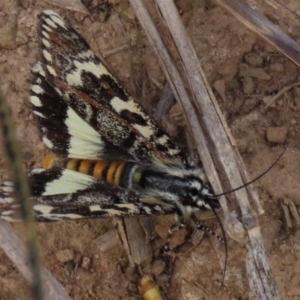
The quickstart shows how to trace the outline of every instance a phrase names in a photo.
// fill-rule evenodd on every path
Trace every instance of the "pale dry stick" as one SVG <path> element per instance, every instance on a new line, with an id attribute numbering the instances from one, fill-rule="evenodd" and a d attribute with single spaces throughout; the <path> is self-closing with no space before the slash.
<path id="1" fill-rule="evenodd" d="M 183 62 L 192 91 L 197 101 L 196 106 L 201 115 L 206 128 L 209 132 L 224 172 L 226 173 L 232 187 L 235 188 L 242 185 L 243 182 L 240 176 L 240 171 L 227 135 L 218 117 L 217 112 L 210 100 L 213 96 L 212 92 L 207 83 L 203 72 L 200 66 L 191 43 L 189 39 L 173 1 L 169 0 L 155 0 L 169 29 Z M 246 191 L 243 189 L 235 192 L 239 200 L 238 203 L 241 209 L 243 224 L 248 233 L 250 241 L 250 248 L 253 252 L 253 263 L 256 267 L 257 273 L 250 273 L 255 275 L 248 279 L 262 287 L 261 293 L 268 299 L 281 299 L 271 272 L 259 226 L 252 214 L 252 211 Z"/>
<path id="2" fill-rule="evenodd" d="M 21 158 L 21 151 L 15 133 L 15 128 L 10 114 L 10 110 L 0 90 L 0 129 L 3 140 L 2 145 L 6 155 L 7 160 L 9 164 L 13 178 L 13 188 L 15 201 L 20 207 L 20 217 L 24 220 L 27 231 L 27 238 L 29 261 L 32 272 L 32 286 L 31 284 L 32 295 L 34 299 L 43 300 L 44 298 L 43 286 L 41 278 L 40 268 L 39 249 L 37 242 L 37 235 L 30 199 L 30 191 L 27 177 L 25 174 Z"/>
<path id="3" fill-rule="evenodd" d="M 118 231 L 120 235 L 121 241 L 122 239 L 123 246 L 127 254 L 130 266 L 130 267 L 134 267 L 135 265 L 132 256 L 131 257 L 130 247 L 126 234 L 126 232 L 124 222 L 123 220 L 118 220 Z"/>
<path id="4" fill-rule="evenodd" d="M 281 30 L 278 26 L 273 24 L 268 20 L 254 11 L 240 0 L 215 0 L 216 3 L 223 7 L 227 10 L 239 21 L 270 44 L 288 58 L 300 67 L 300 45 Z"/>
<path id="5" fill-rule="evenodd" d="M 160 122 L 163 116 L 167 114 L 172 106 L 176 103 L 175 102 L 174 96 L 169 83 L 167 83 L 164 87 L 162 91 L 161 97 L 159 101 L 155 112 L 153 116 L 155 120 Z"/>
<path id="6" fill-rule="evenodd" d="M 135 45 L 135 43 L 133 43 L 129 45 L 129 44 L 124 45 L 108 51 L 104 52 L 102 56 L 104 58 L 106 58 L 119 52 L 121 52 L 125 50 L 129 50 L 131 47 Z"/>
<path id="7" fill-rule="evenodd" d="M 139 220 L 139 218 L 126 218 L 125 217 L 124 222 L 126 226 L 126 235 L 128 242 L 132 259 L 136 266 L 137 265 L 141 265 L 146 262 L 150 262 L 152 258 L 152 252 L 146 239 L 146 235 L 141 224 Z"/>
<path id="8" fill-rule="evenodd" d="M 189 129 L 193 136 L 197 136 L 198 139 L 194 141 L 201 159 L 204 164 L 205 171 L 210 174 L 213 179 L 215 191 L 221 191 L 222 187 L 213 163 L 210 153 L 207 148 L 205 136 L 199 124 L 197 115 L 196 114 L 194 108 L 189 100 L 189 97 L 184 87 L 184 84 L 178 71 L 174 65 L 166 48 L 162 41 L 158 32 L 149 14 L 144 5 L 143 1 L 135 0 L 129 0 L 132 6 L 138 19 L 148 38 L 149 43 L 157 56 L 161 67 L 166 77 L 172 88 L 175 97 L 177 101 L 181 106 L 183 112 L 187 122 L 186 122 Z M 222 207 L 225 213 L 227 214 L 228 208 L 224 197 L 220 197 L 220 202 L 222 203 Z"/>
<path id="9" fill-rule="evenodd" d="M 254 299 L 267 300 L 266 295 L 264 294 L 262 282 L 253 280 L 250 279 L 255 278 L 259 276 L 257 269 L 257 268 L 254 262 L 255 262 L 252 249 L 249 249 L 247 254 L 246 261 L 246 266 L 247 274 L 251 274 L 249 277 L 249 286 L 252 292 L 252 295 Z"/>
<path id="10" fill-rule="evenodd" d="M 0 245 L 3 250 L 27 281 L 32 282 L 32 274 L 28 264 L 28 259 L 27 255 L 28 251 L 26 246 L 24 244 L 19 238 L 12 227 L 8 222 L 0 220 Z M 49 300 L 53 299 L 62 300 L 71 300 L 63 286 L 57 280 L 46 268 L 42 267 L 41 270 L 43 281 L 45 298 Z"/>
<path id="11" fill-rule="evenodd" d="M 206 131 L 212 142 L 213 147 L 216 154 L 223 167 L 222 171 L 226 174 L 232 188 L 240 187 L 244 184 L 239 174 L 232 148 L 216 110 L 219 106 L 215 106 L 210 102 L 213 97 L 211 90 L 209 88 L 196 56 L 193 48 L 181 21 L 177 10 L 173 2 L 169 0 L 163 1 L 157 0 L 156 3 L 157 3 L 172 36 L 182 60 L 192 92 L 196 101 L 194 101 L 195 108 L 202 126 Z M 216 193 L 220 193 L 223 191 L 217 189 L 214 185 L 213 177 L 211 175 L 210 170 L 211 166 L 206 166 L 203 160 L 204 167 Z M 247 194 L 243 188 L 235 193 L 238 199 L 247 199 Z M 243 202 L 241 207 L 243 215 L 250 214 L 250 209 L 248 203 Z M 218 114 L 222 117 L 221 113 Z"/>
<path id="12" fill-rule="evenodd" d="M 284 87 L 275 95 L 272 97 L 270 101 L 269 101 L 265 107 L 265 109 L 269 107 L 273 102 L 280 98 L 280 97 L 291 89 L 295 87 L 300 85 L 300 81 L 297 82 L 292 84 Z"/>

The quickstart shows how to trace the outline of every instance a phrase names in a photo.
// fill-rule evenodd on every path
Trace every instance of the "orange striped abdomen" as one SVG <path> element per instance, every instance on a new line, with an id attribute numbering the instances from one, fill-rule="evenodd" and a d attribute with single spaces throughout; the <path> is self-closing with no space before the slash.
<path id="1" fill-rule="evenodd" d="M 69 158 L 64 158 L 56 156 L 51 155 L 47 155 L 43 160 L 42 164 L 43 168 L 48 169 L 55 167 L 68 169 L 92 176 L 100 180 L 102 180 L 113 185 L 120 186 L 126 188 L 130 188 L 132 183 L 132 179 L 136 170 L 137 164 L 128 162 L 120 161 L 107 161 L 103 160 L 99 161 L 89 160 L 84 160 Z"/>

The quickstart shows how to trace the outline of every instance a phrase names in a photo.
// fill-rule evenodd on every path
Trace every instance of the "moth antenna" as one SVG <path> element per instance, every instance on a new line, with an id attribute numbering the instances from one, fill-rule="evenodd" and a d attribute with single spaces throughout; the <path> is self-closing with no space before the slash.
<path id="1" fill-rule="evenodd" d="M 255 178 L 247 183 L 243 185 L 226 192 L 216 195 L 214 195 L 214 197 L 218 197 L 229 194 L 236 191 L 246 187 L 263 177 L 266 173 L 268 173 L 281 158 L 286 151 L 288 147 L 288 144 L 287 144 L 284 149 L 283 151 L 273 163 L 272 163 L 270 167 L 268 167 L 265 171 Z"/>

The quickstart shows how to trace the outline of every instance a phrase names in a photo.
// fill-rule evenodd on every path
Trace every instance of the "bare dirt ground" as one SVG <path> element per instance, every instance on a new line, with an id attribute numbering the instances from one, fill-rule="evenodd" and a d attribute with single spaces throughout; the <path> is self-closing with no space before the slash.
<path id="1" fill-rule="evenodd" d="M 298 212 L 300 203 L 300 123 L 299 119 L 300 103 L 300 84 L 290 89 L 269 107 L 265 108 L 267 100 L 283 88 L 299 81 L 300 72 L 297 67 L 258 38 L 226 12 L 209 1 L 179 0 L 177 4 L 184 23 L 208 80 L 212 87 L 245 162 L 250 177 L 254 178 L 265 170 L 283 150 L 285 143 L 289 143 L 289 148 L 283 157 L 268 174 L 254 184 L 266 213 L 259 218 L 274 276 L 282 299 L 300 299 L 300 234 L 296 230 L 296 223 L 294 219 L 292 229 L 283 213 L 289 210 L 287 203 L 293 202 Z M 158 101 L 166 81 L 129 4 L 125 1 L 110 1 L 94 8 L 89 5 L 92 18 L 78 12 L 51 6 L 39 1 L 10 1 L 0 0 L 0 86 L 11 108 L 23 154 L 24 164 L 28 170 L 40 166 L 41 159 L 48 151 L 39 139 L 37 127 L 28 104 L 30 69 L 38 59 L 37 14 L 46 8 L 52 8 L 70 20 L 73 25 L 87 40 L 95 52 L 107 56 L 106 61 L 116 75 L 133 96 L 152 114 Z M 101 252 L 93 240 L 110 229 L 116 230 L 116 220 L 82 220 L 38 225 L 38 239 L 44 266 L 50 270 L 74 299 L 140 299 L 137 285 L 144 270 L 129 268 L 128 257 L 121 241 L 117 239 L 116 245 L 106 252 Z M 223 245 L 210 236 L 205 236 L 198 245 L 188 251 L 184 251 L 176 258 L 170 283 L 156 253 L 164 244 L 157 235 L 159 221 L 151 217 L 152 234 L 148 246 L 153 250 L 156 263 L 149 267 L 157 282 L 163 290 L 167 299 L 241 299 L 251 299 L 245 267 L 246 248 L 229 239 L 229 255 L 228 266 L 224 287 L 220 288 L 224 258 Z M 31 299 L 27 283 L 0 249 L 0 299 Z M 169 124 L 174 116 L 171 112 L 163 122 L 175 139 L 184 129 Z M 285 2 L 293 12 L 300 14 L 300 2 L 295 0 Z M 25 233 L 23 224 L 13 224 L 14 228 L 20 237 L 25 241 Z M 289 28 L 289 34 L 299 42 L 300 38 L 300 27 Z M 1 180 L 5 178 L 8 168 L 1 155 Z M 131 47 L 108 56 L 108 52 L 131 43 Z M 220 234 L 216 220 L 212 219 L 207 224 Z M 171 52 L 175 49 L 167 37 L 165 41 Z M 157 12 L 151 11 L 154 17 L 158 20 Z M 159 24 L 159 29 L 164 35 L 165 31 Z M 282 20 L 272 17 L 281 25 Z M 69 262 L 64 261 L 69 254 Z"/>

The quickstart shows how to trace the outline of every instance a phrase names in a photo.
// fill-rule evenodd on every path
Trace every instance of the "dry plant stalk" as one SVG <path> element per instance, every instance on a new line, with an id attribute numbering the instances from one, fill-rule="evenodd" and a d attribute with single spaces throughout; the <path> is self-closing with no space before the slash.
<path id="1" fill-rule="evenodd" d="M 243 168 L 240 169 L 241 162 L 237 160 L 238 154 L 235 154 L 231 144 L 230 134 L 218 109 L 212 102 L 213 95 L 207 83 L 196 56 L 193 48 L 185 30 L 173 1 L 167 0 L 155 0 L 158 6 L 173 38 L 185 68 L 187 77 L 195 100 L 192 105 L 189 101 L 180 76 L 169 56 L 142 1 L 129 0 L 141 24 L 147 35 L 151 45 L 158 58 L 164 72 L 172 87 L 176 99 L 180 101 L 184 112 L 188 117 L 190 129 L 194 136 L 199 138 L 195 142 L 206 172 L 217 194 L 222 191 L 219 179 L 215 170 L 213 161 L 210 153 L 215 153 L 223 170 L 230 181 L 230 185 L 234 188 L 243 185 L 243 181 L 240 174 L 243 173 Z M 249 199 L 246 191 L 243 189 L 235 192 L 242 212 L 243 226 L 247 229 L 250 242 L 249 249 L 253 254 L 248 256 L 256 271 L 249 274 L 250 287 L 260 288 L 258 292 L 253 290 L 253 296 L 257 299 L 258 294 L 260 299 L 280 299 L 278 291 L 270 269 L 259 226 L 255 218 L 253 217 Z M 213 151 L 208 151 L 205 141 L 205 137 L 198 123 L 199 119 L 209 137 L 210 141 L 213 146 Z M 229 214 L 226 202 L 223 197 L 220 202 L 224 211 L 225 215 Z M 258 201 L 256 200 L 257 207 L 260 207 Z M 255 194 L 252 199 L 256 199 Z"/>
<path id="2" fill-rule="evenodd" d="M 183 82 L 179 73 L 172 61 L 151 19 L 142 1 L 131 0 L 130 2 L 134 10 L 139 21 L 147 35 L 147 36 L 152 47 L 158 58 L 161 67 L 172 88 L 175 97 L 181 106 L 185 116 L 188 116 L 189 121 L 186 122 L 189 128 L 189 131 L 199 138 L 195 140 L 195 144 L 202 160 L 205 164 L 205 169 L 209 168 L 213 170 L 209 173 L 214 175 L 210 178 L 214 185 L 215 191 L 222 191 L 221 185 L 216 172 L 212 167 L 214 165 L 211 157 L 206 145 L 205 136 L 198 122 L 198 117 L 191 102 L 187 101 L 182 101 L 189 98 L 187 91 L 185 90 Z M 228 211 L 225 199 L 223 197 L 222 206 L 224 211 Z"/>

